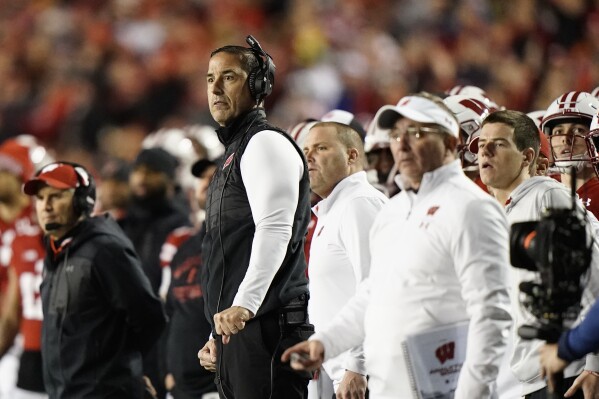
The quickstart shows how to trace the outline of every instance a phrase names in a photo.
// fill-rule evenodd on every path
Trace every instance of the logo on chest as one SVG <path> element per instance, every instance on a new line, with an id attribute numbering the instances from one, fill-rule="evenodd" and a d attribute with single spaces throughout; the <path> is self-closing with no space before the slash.
<path id="1" fill-rule="evenodd" d="M 428 209 L 419 226 L 419 228 L 426 229 L 427 229 L 435 216 L 440 207 L 438 206 L 433 206 Z"/>

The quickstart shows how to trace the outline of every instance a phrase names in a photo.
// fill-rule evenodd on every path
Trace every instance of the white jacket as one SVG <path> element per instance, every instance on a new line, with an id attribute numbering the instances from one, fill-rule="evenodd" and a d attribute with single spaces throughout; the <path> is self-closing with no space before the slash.
<path id="1" fill-rule="evenodd" d="M 424 175 L 418 194 L 404 190 L 390 200 L 378 215 L 371 231 L 371 275 L 361 286 L 358 293 L 324 331 L 315 334 L 312 339 L 321 340 L 325 346 L 325 360 L 363 341 L 370 388 L 372 398 L 411 398 L 408 374 L 402 350 L 402 342 L 407 334 L 417 333 L 434 327 L 470 320 L 466 360 L 461 371 L 455 398 L 463 399 L 495 397 L 495 380 L 504 350 L 511 322 L 508 288 L 508 230 L 506 218 L 499 204 L 464 175 L 457 160 Z"/>
<path id="2" fill-rule="evenodd" d="M 529 221 L 537 221 L 541 219 L 543 211 L 549 208 L 571 208 L 572 202 L 570 190 L 562 184 L 548 177 L 532 177 L 521 184 L 512 192 L 505 209 L 510 224 Z M 513 372 L 523 385 L 523 395 L 527 394 L 543 388 L 546 384 L 540 377 L 540 363 L 538 350 L 545 343 L 540 340 L 525 340 L 516 335 L 510 364 Z M 538 273 L 516 268 L 511 269 L 513 315 L 515 319 L 516 328 L 524 324 L 537 324 L 535 317 L 520 304 L 519 295 L 519 284 L 524 281 L 533 281 Z M 599 248 L 595 242 L 593 249 L 593 256 L 590 279 L 586 289 L 583 294 L 582 303 L 585 308 L 584 313 L 599 294 Z M 585 362 L 582 360 L 571 363 L 563 372 L 566 377 L 576 376 L 581 372 Z M 587 358 L 587 370 L 597 370 L 599 365 L 597 357 L 590 354 Z M 593 220 L 589 219 L 588 234 L 594 234 Z M 580 212 L 587 212 L 578 200 L 577 205 Z"/>
<path id="3" fill-rule="evenodd" d="M 376 215 L 389 199 L 367 181 L 366 172 L 359 172 L 345 178 L 337 184 L 329 196 L 320 202 L 313 208 L 318 220 L 311 243 L 309 268 L 310 278 L 310 292 L 309 311 L 310 319 L 317 331 L 325 327 L 342 308 L 354 295 L 360 282 L 368 276 L 370 268 L 369 232 Z M 336 390 L 343 377 L 346 370 L 366 375 L 362 346 L 360 346 L 322 364 L 324 368 L 333 381 Z"/>

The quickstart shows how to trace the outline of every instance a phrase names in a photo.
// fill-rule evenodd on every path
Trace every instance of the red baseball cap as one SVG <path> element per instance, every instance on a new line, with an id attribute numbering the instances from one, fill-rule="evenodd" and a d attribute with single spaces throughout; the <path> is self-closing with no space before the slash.
<path id="1" fill-rule="evenodd" d="M 36 195 L 39 190 L 44 186 L 49 186 L 58 189 L 72 189 L 76 188 L 80 185 L 77 173 L 72 165 L 61 163 L 54 163 L 48 165 L 41 169 L 35 177 L 25 183 L 23 187 L 24 193 L 28 195 Z"/>

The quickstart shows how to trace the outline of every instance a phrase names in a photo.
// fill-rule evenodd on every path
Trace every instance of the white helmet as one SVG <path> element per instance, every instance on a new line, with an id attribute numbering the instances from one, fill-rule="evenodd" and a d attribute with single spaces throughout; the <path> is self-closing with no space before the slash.
<path id="1" fill-rule="evenodd" d="M 599 98 L 599 86 L 596 87 L 589 93 L 593 96 L 597 98 Z"/>
<path id="2" fill-rule="evenodd" d="M 464 168 L 471 168 L 477 165 L 477 155 L 468 150 L 468 146 L 472 140 L 480 135 L 480 131 L 483 121 L 491 112 L 484 102 L 477 98 L 465 95 L 450 95 L 443 100 L 458 120 L 460 127 L 460 131 L 458 148 L 458 152 Z"/>
<path id="3" fill-rule="evenodd" d="M 389 129 L 383 129 L 378 126 L 374 119 L 369 123 L 365 138 L 364 149 L 366 153 L 370 152 L 370 151 L 384 148 L 388 148 L 390 146 L 389 137 Z"/>
<path id="4" fill-rule="evenodd" d="M 594 169 L 597 176 L 599 177 L 599 111 L 594 114 L 590 127 L 590 130 L 586 137 L 586 142 L 589 154 L 590 161 Z"/>
<path id="5" fill-rule="evenodd" d="M 178 159 L 179 163 L 179 167 L 177 173 L 177 181 L 184 189 L 192 189 L 195 183 L 195 179 L 191 172 L 192 165 L 200 158 L 207 158 L 212 161 L 224 153 L 224 148 L 219 141 L 215 131 L 211 126 L 204 126 L 195 125 L 182 128 L 161 129 L 148 135 L 142 142 L 142 149 L 160 147 Z"/>
<path id="6" fill-rule="evenodd" d="M 541 123 L 542 132 L 550 139 L 551 148 L 556 167 L 561 168 L 574 167 L 580 170 L 586 162 L 590 162 L 590 156 L 588 152 L 580 153 L 575 153 L 574 147 L 577 141 L 584 140 L 588 146 L 587 137 L 587 133 L 579 135 L 573 140 L 570 138 L 565 142 L 570 144 L 570 149 L 558 154 L 555 147 L 558 139 L 562 136 L 569 136 L 566 134 L 553 134 L 552 130 L 557 124 L 562 123 L 575 121 L 590 126 L 593 117 L 599 108 L 599 99 L 593 97 L 590 93 L 584 92 L 573 91 L 565 93 L 554 100 L 548 108 Z"/>
<path id="7" fill-rule="evenodd" d="M 289 134 L 295 141 L 302 150 L 304 142 L 311 127 L 315 125 L 318 121 L 314 119 L 309 118 L 302 121 L 298 123 L 289 129 L 288 130 Z"/>
<path id="8" fill-rule="evenodd" d="M 501 108 L 492 100 L 488 96 L 486 92 L 482 89 L 476 86 L 468 85 L 457 85 L 450 89 L 445 92 L 448 96 L 458 95 L 462 95 L 477 99 L 481 101 L 489 108 L 490 112 L 495 112 Z"/>
<path id="9" fill-rule="evenodd" d="M 535 123 L 538 129 L 541 130 L 541 123 L 545 114 L 546 110 L 535 110 L 537 111 L 532 111 L 527 113 L 527 117 L 528 115 Z"/>

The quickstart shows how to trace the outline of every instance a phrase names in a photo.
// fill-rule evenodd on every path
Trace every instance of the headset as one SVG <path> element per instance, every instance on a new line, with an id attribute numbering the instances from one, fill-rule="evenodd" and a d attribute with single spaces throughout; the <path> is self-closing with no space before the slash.
<path id="1" fill-rule="evenodd" d="M 275 76 L 275 70 L 276 68 L 271 56 L 263 50 L 259 43 L 252 35 L 248 35 L 246 41 L 250 46 L 249 50 L 251 50 L 258 60 L 259 66 L 251 70 L 248 77 L 249 88 L 252 97 L 256 99 L 256 103 L 259 104 L 264 98 L 272 93 Z"/>
<path id="2" fill-rule="evenodd" d="M 79 216 L 83 215 L 87 218 L 91 214 L 94 208 L 96 199 L 96 187 L 95 182 L 91 174 L 81 165 L 76 163 L 65 161 L 61 161 L 46 165 L 39 170 L 35 175 L 36 178 L 41 174 L 53 168 L 65 165 L 70 166 L 75 172 L 77 178 L 78 184 L 74 192 L 72 205 L 75 214 Z"/>

